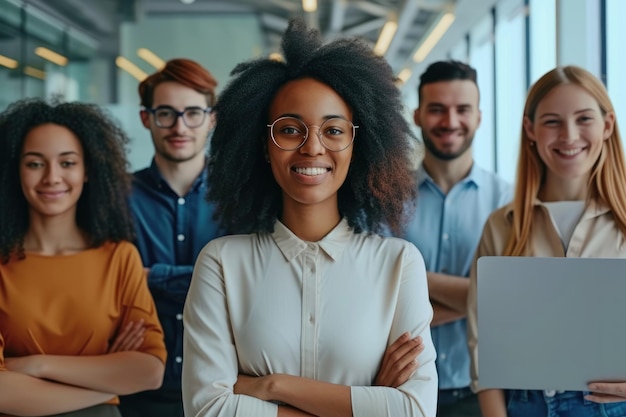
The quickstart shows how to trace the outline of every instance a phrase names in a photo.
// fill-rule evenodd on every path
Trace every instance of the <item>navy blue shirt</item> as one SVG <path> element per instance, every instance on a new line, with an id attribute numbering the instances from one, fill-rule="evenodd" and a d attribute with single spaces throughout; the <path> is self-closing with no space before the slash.
<path id="1" fill-rule="evenodd" d="M 205 200 L 207 190 L 206 169 L 195 181 L 186 196 L 178 196 L 163 179 L 153 159 L 151 166 L 134 173 L 133 186 L 130 202 L 137 236 L 136 244 L 139 250 L 144 266 L 150 269 L 148 284 L 155 302 L 159 318 L 163 327 L 168 355 L 167 359 L 163 384 L 160 390 L 180 394 L 181 388 L 183 328 L 182 317 L 184 303 L 189 286 L 196 257 L 209 240 L 221 236 L 218 225 L 213 219 L 214 205 Z"/>

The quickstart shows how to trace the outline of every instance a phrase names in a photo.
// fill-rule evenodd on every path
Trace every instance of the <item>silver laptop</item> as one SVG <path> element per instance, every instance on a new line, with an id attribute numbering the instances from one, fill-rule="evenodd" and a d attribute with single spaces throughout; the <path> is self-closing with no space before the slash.
<path id="1" fill-rule="evenodd" d="M 584 391 L 590 381 L 626 381 L 626 259 L 507 257 L 480 257 L 477 267 L 479 357 L 478 359 L 480 388 L 573 390 Z"/>

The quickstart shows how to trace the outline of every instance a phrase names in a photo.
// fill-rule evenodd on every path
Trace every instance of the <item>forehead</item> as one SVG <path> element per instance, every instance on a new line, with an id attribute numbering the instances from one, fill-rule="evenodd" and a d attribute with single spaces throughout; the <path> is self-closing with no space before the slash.
<path id="1" fill-rule="evenodd" d="M 349 106 L 338 93 L 329 86 L 317 80 L 309 78 L 305 78 L 291 81 L 282 86 L 273 99 L 270 106 L 269 117 L 275 118 L 285 114 L 293 114 L 302 117 L 305 121 L 312 122 L 323 118 L 330 115 L 341 116 L 351 120 L 352 116 L 352 112 Z"/>
<path id="2" fill-rule="evenodd" d="M 181 110 L 186 107 L 198 106 L 199 107 L 206 107 L 208 104 L 205 95 L 191 88 L 177 82 L 170 81 L 161 83 L 154 88 L 153 107 L 168 105 Z"/>
<path id="3" fill-rule="evenodd" d="M 64 126 L 48 123 L 36 127 L 30 130 L 25 137 L 22 152 L 34 152 L 53 155 L 66 152 L 72 152 L 81 153 L 82 149 L 81 143 L 77 136 L 70 130 Z"/>
<path id="4" fill-rule="evenodd" d="M 421 92 L 421 101 L 420 105 L 435 103 L 450 106 L 465 104 L 478 105 L 479 93 L 478 88 L 474 82 L 469 80 L 453 80 L 451 81 L 440 81 L 423 85 Z"/>
<path id="5" fill-rule="evenodd" d="M 545 112 L 562 113 L 567 113 L 579 111 L 585 109 L 591 109 L 600 111 L 599 103 L 589 92 L 580 86 L 568 83 L 555 87 L 542 98 L 537 107 L 537 113 L 540 114 Z"/>

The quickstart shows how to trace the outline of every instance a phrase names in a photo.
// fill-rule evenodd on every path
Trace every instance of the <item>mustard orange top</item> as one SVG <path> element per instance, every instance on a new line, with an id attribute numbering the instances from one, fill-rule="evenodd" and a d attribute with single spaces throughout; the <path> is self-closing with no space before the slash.
<path id="1" fill-rule="evenodd" d="M 147 283 L 139 254 L 135 246 L 128 242 L 106 244 L 71 255 L 45 256 L 27 253 L 24 260 L 12 260 L 5 264 L 0 264 L 0 371 L 6 370 L 3 358 L 39 354 L 62 355 L 103 355 L 121 329 L 129 323 L 143 319 L 146 329 L 142 345 L 138 351 L 154 355 L 164 362 L 166 357 L 163 333 Z"/>

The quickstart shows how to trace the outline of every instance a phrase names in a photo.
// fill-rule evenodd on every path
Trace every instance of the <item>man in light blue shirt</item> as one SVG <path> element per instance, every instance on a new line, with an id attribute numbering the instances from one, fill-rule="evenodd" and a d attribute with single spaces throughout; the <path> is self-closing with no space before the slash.
<path id="1" fill-rule="evenodd" d="M 466 331 L 466 304 L 471 264 L 486 220 L 490 213 L 511 200 L 512 192 L 510 185 L 496 175 L 477 166 L 472 157 L 472 140 L 480 123 L 479 96 L 475 70 L 468 65 L 455 61 L 442 61 L 431 64 L 421 76 L 418 90 L 419 105 L 414 114 L 415 124 L 421 128 L 425 151 L 424 158 L 418 172 L 419 187 L 416 211 L 406 230 L 404 238 L 414 243 L 422 253 L 427 267 L 430 298 L 435 313 L 431 326 L 433 339 L 438 355 L 436 363 L 439 377 L 438 417 L 457 416 L 481 416 L 477 396 L 470 391 L 469 358 Z"/>

